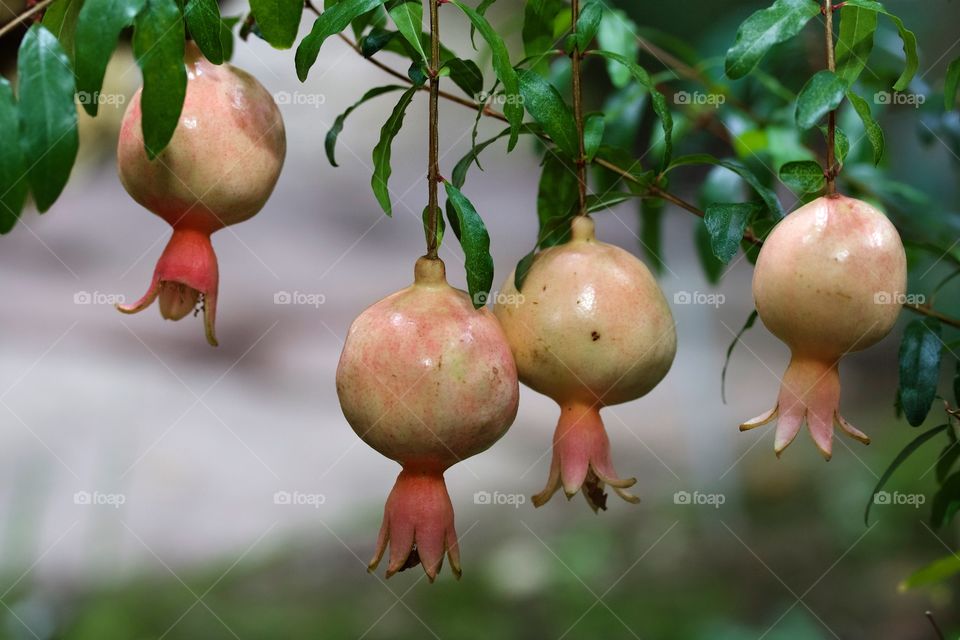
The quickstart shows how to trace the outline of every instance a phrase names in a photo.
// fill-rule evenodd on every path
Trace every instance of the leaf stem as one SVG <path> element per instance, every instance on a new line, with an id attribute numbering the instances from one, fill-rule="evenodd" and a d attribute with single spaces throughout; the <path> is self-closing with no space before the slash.
<path id="1" fill-rule="evenodd" d="M 828 115 L 827 136 L 827 168 L 825 174 L 827 185 L 827 196 L 836 196 L 836 178 L 839 170 L 836 164 L 835 150 L 836 132 L 836 110 L 831 110 Z M 823 9 L 825 17 L 825 36 L 827 67 L 830 72 L 836 72 L 833 29 L 833 0 L 825 0 Z"/>
<path id="2" fill-rule="evenodd" d="M 2 37 L 12 30 L 18 25 L 37 13 L 43 10 L 56 0 L 42 0 L 26 11 L 14 17 L 11 21 L 0 27 L 0 37 Z"/>
<path id="3" fill-rule="evenodd" d="M 431 47 L 431 56 L 429 74 L 430 99 L 429 104 L 429 164 L 428 171 L 429 193 L 427 232 L 427 258 L 437 259 L 438 243 L 437 233 L 440 215 L 438 197 L 440 179 L 439 164 L 439 137 L 440 57 L 439 0 L 428 0 L 429 4 Z"/>
<path id="4" fill-rule="evenodd" d="M 578 148 L 578 155 L 576 162 L 578 183 L 579 215 L 583 216 L 587 215 L 587 165 L 584 134 L 584 123 L 582 85 L 582 63 L 583 55 L 578 40 L 578 25 L 580 14 L 580 0 L 571 0 L 571 10 L 573 49 L 571 54 L 572 64 L 572 84 L 574 119 L 576 125 Z"/>

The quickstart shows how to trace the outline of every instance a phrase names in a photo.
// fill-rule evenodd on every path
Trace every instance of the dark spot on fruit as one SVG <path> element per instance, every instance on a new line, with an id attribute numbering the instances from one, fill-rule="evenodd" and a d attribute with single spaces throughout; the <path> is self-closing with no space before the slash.
<path id="1" fill-rule="evenodd" d="M 600 339 L 600 334 L 596 331 L 592 331 L 591 333 L 592 341 L 596 341 Z"/>
<path id="2" fill-rule="evenodd" d="M 547 290 L 547 286 L 545 284 L 542 288 L 542 291 L 546 291 Z"/>

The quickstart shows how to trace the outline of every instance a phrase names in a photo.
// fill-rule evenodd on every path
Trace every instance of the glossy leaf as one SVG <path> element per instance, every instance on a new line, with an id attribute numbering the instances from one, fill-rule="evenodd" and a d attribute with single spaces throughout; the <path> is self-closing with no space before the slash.
<path id="1" fill-rule="evenodd" d="M 525 56 L 531 59 L 529 67 L 539 73 L 545 72 L 550 60 L 548 53 L 557 47 L 555 23 L 558 15 L 569 13 L 569 8 L 565 0 L 528 0 L 525 5 L 524 12 L 524 22 L 522 32 Z"/>
<path id="2" fill-rule="evenodd" d="M 600 148 L 603 140 L 606 122 L 604 114 L 600 113 L 590 114 L 585 120 L 584 127 L 584 139 L 586 160 L 588 163 L 593 161 Z"/>
<path id="3" fill-rule="evenodd" d="M 581 9 L 575 32 L 575 43 L 579 51 L 583 52 L 587 50 L 597 34 L 603 17 L 603 11 L 604 3 L 600 0 L 592 0 L 584 4 Z"/>
<path id="4" fill-rule="evenodd" d="M 310 69 L 316 62 L 319 52 L 327 38 L 340 32 L 347 28 L 353 20 L 381 6 L 385 0 L 341 0 L 319 15 L 313 25 L 310 32 L 301 42 L 296 51 L 295 61 L 298 78 L 302 81 L 306 81 Z"/>
<path id="5" fill-rule="evenodd" d="M 9 232 L 15 225 L 24 205 L 28 189 L 24 161 L 19 142 L 20 134 L 16 101 L 10 83 L 4 78 L 0 77 L 0 137 L 4 142 L 0 147 L 0 235 Z"/>
<path id="6" fill-rule="evenodd" d="M 186 91 L 187 77 L 184 62 L 184 26 L 182 16 L 176 0 L 147 0 L 144 10 L 136 16 L 134 23 L 133 51 L 143 75 L 143 88 L 141 96 L 142 124 L 144 144 L 149 158 L 153 159 L 166 147 L 172 137 L 179 122 Z"/>
<path id="7" fill-rule="evenodd" d="M 532 71 L 520 70 L 519 75 L 521 93 L 526 111 L 539 123 L 564 155 L 570 159 L 576 159 L 579 153 L 579 145 L 577 139 L 576 123 L 571 110 L 563 98 L 554 86 L 540 75 Z"/>
<path id="8" fill-rule="evenodd" d="M 648 259 L 654 272 L 659 275 L 663 272 L 666 264 L 663 249 L 663 221 L 665 210 L 665 201 L 660 199 L 645 198 L 640 201 L 640 232 L 639 243 L 644 254 Z"/>
<path id="9" fill-rule="evenodd" d="M 881 3 L 873 0 L 847 0 L 844 5 L 874 11 L 887 17 L 895 24 L 901 39 L 905 56 L 905 68 L 893 87 L 895 91 L 904 91 L 909 85 L 919 67 L 919 59 L 917 47 L 917 40 L 915 34 L 907 28 L 899 17 L 887 11 Z"/>
<path id="10" fill-rule="evenodd" d="M 325 140 L 325 151 L 330 164 L 335 167 L 339 166 L 336 161 L 335 156 L 335 149 L 338 138 L 343 129 L 345 121 L 350 114 L 363 104 L 372 99 L 390 92 L 407 89 L 407 87 L 398 85 L 388 85 L 371 89 L 366 93 L 355 103 L 337 117 L 327 134 Z"/>
<path id="11" fill-rule="evenodd" d="M 708 282 L 712 285 L 716 285 L 720 280 L 725 270 L 725 266 L 713 253 L 712 241 L 709 233 L 704 225 L 696 225 L 694 235 L 694 242 L 698 257 L 705 276 Z"/>
<path id="12" fill-rule="evenodd" d="M 960 455 L 960 443 L 952 440 L 944 449 L 938 458 L 936 465 L 936 476 L 937 482 L 941 484 L 945 481 Z"/>
<path id="13" fill-rule="evenodd" d="M 73 61 L 74 55 L 76 23 L 84 0 L 57 0 L 43 12 L 42 24 L 56 36 L 69 58 Z"/>
<path id="14" fill-rule="evenodd" d="M 419 88 L 416 86 L 412 86 L 404 92 L 387 121 L 382 127 L 379 140 L 373 151 L 373 160 L 374 170 L 372 180 L 372 188 L 379 203 L 386 214 L 392 217 L 392 204 L 388 184 L 389 178 L 392 173 L 391 158 L 393 141 L 400 130 L 408 107 Z"/>
<path id="15" fill-rule="evenodd" d="M 918 587 L 939 584 L 953 577 L 960 572 L 960 555 L 952 554 L 939 559 L 928 565 L 916 571 L 899 584 L 898 590 L 902 592 Z"/>
<path id="16" fill-rule="evenodd" d="M 538 189 L 537 206 L 539 225 L 539 232 L 538 236 L 539 246 L 544 248 L 561 244 L 569 238 L 570 230 L 569 220 L 576 212 L 579 196 L 579 184 L 575 167 L 569 161 L 549 152 L 545 158 Z"/>
<path id="17" fill-rule="evenodd" d="M 777 0 L 771 7 L 755 12 L 738 29 L 734 45 L 727 52 L 725 62 L 726 75 L 732 79 L 737 79 L 745 76 L 753 70 L 772 46 L 790 39 L 800 32 L 809 20 L 820 13 L 819 3 L 808 0 Z"/>
<path id="18" fill-rule="evenodd" d="M 398 30 L 413 48 L 425 64 L 430 64 L 420 36 L 423 30 L 423 0 L 402 0 L 388 3 L 387 8 L 388 13 L 396 25 Z"/>
<path id="19" fill-rule="evenodd" d="M 763 210 L 762 206 L 755 203 L 715 203 L 708 205 L 705 214 L 704 223 L 710 235 L 713 254 L 724 264 L 729 263 L 737 251 L 748 223 L 752 217 Z"/>
<path id="20" fill-rule="evenodd" d="M 931 318 L 915 320 L 909 323 L 905 329 L 899 352 L 899 396 L 906 418 L 911 425 L 918 426 L 925 420 L 936 394 L 940 373 L 940 366 L 943 343 L 940 338 L 941 328 L 939 321 Z"/>
<path id="21" fill-rule="evenodd" d="M 606 2 L 605 18 L 601 23 L 597 34 L 597 38 L 600 49 L 613 53 L 627 60 L 633 61 L 637 60 L 640 49 L 639 40 L 636 35 L 638 30 L 637 26 L 624 11 L 617 9 L 611 9 Z M 608 74 L 613 85 L 618 89 L 622 89 L 628 85 L 633 77 L 629 69 L 617 62 L 611 57 L 606 60 Z"/>
<path id="22" fill-rule="evenodd" d="M 784 217 L 784 212 L 775 192 L 762 184 L 756 176 L 744 165 L 737 161 L 731 160 L 720 160 L 708 154 L 693 154 L 678 158 L 672 161 L 667 170 L 669 171 L 682 166 L 705 164 L 720 166 L 736 173 L 748 183 L 766 204 L 770 214 L 774 219 L 778 220 Z"/>
<path id="23" fill-rule="evenodd" d="M 86 0 L 79 14 L 76 29 L 75 58 L 76 83 L 83 107 L 92 117 L 97 115 L 99 103 L 98 99 L 108 62 L 117 44 L 120 33 L 123 29 L 132 25 L 135 17 L 144 8 L 146 0 Z"/>
<path id="24" fill-rule="evenodd" d="M 828 70 L 822 70 L 816 74 L 805 84 L 797 98 L 796 121 L 801 128 L 808 129 L 814 126 L 831 111 L 837 108 L 843 100 L 847 88 L 843 81 L 835 74 Z"/>
<path id="25" fill-rule="evenodd" d="M 295 41 L 304 7 L 303 0 L 250 0 L 250 7 L 259 28 L 262 38 L 277 49 L 289 49 Z"/>
<path id="26" fill-rule="evenodd" d="M 224 49 L 221 35 L 223 26 L 218 4 L 216 0 L 188 0 L 184 12 L 187 27 L 191 36 L 207 60 L 214 64 L 222 64 L 225 59 Z"/>
<path id="27" fill-rule="evenodd" d="M 522 287 L 536 256 L 536 249 L 533 249 L 521 259 L 515 267 L 514 276 L 514 283 L 517 290 L 522 292 Z"/>
<path id="28" fill-rule="evenodd" d="M 444 68 L 449 70 L 450 78 L 466 95 L 475 101 L 483 92 L 483 75 L 476 63 L 470 60 L 466 60 L 454 57 L 448 60 L 444 63 Z"/>
<path id="29" fill-rule="evenodd" d="M 874 45 L 874 34 L 877 28 L 878 16 L 876 12 L 849 5 L 842 7 L 839 14 L 840 18 L 839 36 L 836 45 L 835 51 L 837 76 L 849 87 L 855 82 L 865 68 L 869 57 Z"/>
<path id="30" fill-rule="evenodd" d="M 478 14 L 485 16 L 487 11 L 497 0 L 481 0 L 476 9 Z M 477 49 L 475 41 L 476 29 L 471 23 L 470 34 L 471 44 L 475 50 Z"/>
<path id="31" fill-rule="evenodd" d="M 472 204 L 458 189 L 448 182 L 444 183 L 450 209 L 456 214 L 456 225 L 451 218 L 451 226 L 454 230 L 464 251 L 466 275 L 468 290 L 475 308 L 484 307 L 493 282 L 494 272 L 494 263 L 489 251 L 489 236 L 484 223 Z"/>
<path id="32" fill-rule="evenodd" d="M 815 161 L 804 161 L 788 162 L 781 167 L 779 174 L 780 179 L 796 196 L 801 197 L 807 194 L 819 192 L 825 187 L 826 181 L 823 168 Z"/>
<path id="33" fill-rule="evenodd" d="M 880 492 L 894 472 L 914 453 L 924 444 L 949 427 L 947 424 L 943 424 L 922 433 L 909 442 L 897 455 L 881 476 L 876 485 L 871 493 L 866 507 L 864 519 L 865 524 L 869 525 L 869 516 L 876 494 Z"/>
<path id="34" fill-rule="evenodd" d="M 852 91 L 848 91 L 846 95 L 854 109 L 860 118 L 864 126 L 866 135 L 873 149 L 873 155 L 874 165 L 878 165 L 884 153 L 885 145 L 883 130 L 872 115 L 870 107 L 867 101 Z"/>
<path id="35" fill-rule="evenodd" d="M 19 105 L 20 145 L 29 185 L 39 212 L 47 211 L 60 195 L 68 179 L 78 151 L 77 111 L 74 100 L 75 82 L 69 59 L 55 36 L 41 24 L 34 24 L 23 38 L 18 53 L 17 70 L 19 81 Z"/>
<path id="36" fill-rule="evenodd" d="M 955 107 L 958 88 L 960 85 L 960 57 L 950 62 L 946 75 L 944 88 L 945 110 L 950 111 Z"/>

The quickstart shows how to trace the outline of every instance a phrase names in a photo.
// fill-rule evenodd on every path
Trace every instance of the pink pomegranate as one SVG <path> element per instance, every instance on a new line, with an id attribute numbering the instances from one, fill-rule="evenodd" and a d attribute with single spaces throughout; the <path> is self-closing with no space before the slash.
<path id="1" fill-rule="evenodd" d="M 377 548 L 369 569 L 374 571 L 389 544 L 390 554 L 387 576 L 421 563 L 430 581 L 436 577 L 446 552 L 457 578 L 461 572 L 452 505 L 443 478 L 445 469 L 488 448 L 506 432 L 516 416 L 519 394 L 516 367 L 499 324 L 487 309 L 475 310 L 468 295 L 447 285 L 443 261 L 422 257 L 416 264 L 414 284 L 381 300 L 362 313 L 351 325 L 337 370 L 337 390 L 344 416 L 357 434 L 376 451 L 400 463 L 403 468 L 387 500 Z"/>
<path id="2" fill-rule="evenodd" d="M 148 307 L 159 295 L 161 315 L 168 320 L 180 320 L 202 303 L 207 341 L 216 347 L 214 328 L 219 277 L 217 261 L 210 239 L 212 232 L 249 219 L 261 210 L 275 186 L 284 161 L 286 146 L 282 117 L 271 95 L 254 77 L 228 64 L 214 65 L 206 60 L 194 43 L 187 43 L 185 59 L 188 77 L 187 91 L 179 124 L 169 145 L 153 160 L 148 160 L 142 137 L 140 91 L 135 94 L 125 114 L 118 143 L 118 167 L 122 183 L 132 198 L 173 226 L 173 234 L 157 264 L 148 292 L 136 303 L 117 307 L 125 313 L 136 313 Z"/>
<path id="3" fill-rule="evenodd" d="M 773 229 L 760 251 L 752 283 L 757 310 L 765 326 L 791 348 L 791 361 L 782 381 L 778 401 L 772 410 L 741 425 L 740 430 L 752 429 L 778 418 L 774 450 L 778 456 L 794 440 L 805 420 L 818 449 L 828 461 L 831 457 L 834 422 L 852 438 L 868 444 L 870 439 L 844 419 L 839 412 L 840 388 L 838 363 L 845 354 L 867 348 L 888 334 L 899 315 L 901 298 L 906 292 L 906 256 L 898 232 L 884 214 L 866 203 L 839 195 L 819 198 L 790 214 Z"/>
<path id="4" fill-rule="evenodd" d="M 593 220 L 582 216 L 573 220 L 571 241 L 538 253 L 522 285 L 522 292 L 518 292 L 511 274 L 494 308 L 515 356 L 521 382 L 555 400 L 562 409 L 553 440 L 553 456 L 546 488 L 532 499 L 536 507 L 545 503 L 561 486 L 569 499 L 581 489 L 593 511 L 606 508 L 605 484 L 630 503 L 639 500 L 625 490 L 636 482 L 634 478 L 619 479 L 611 461 L 609 440 L 599 413 L 604 406 L 626 402 L 644 396 L 662 380 L 672 364 L 676 349 L 675 325 L 667 302 L 648 269 L 633 255 L 617 247 L 595 240 Z"/>

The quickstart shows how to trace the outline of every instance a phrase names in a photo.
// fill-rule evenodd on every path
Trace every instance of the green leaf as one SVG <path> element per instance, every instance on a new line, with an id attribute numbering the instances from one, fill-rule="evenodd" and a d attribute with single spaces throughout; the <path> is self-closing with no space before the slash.
<path id="1" fill-rule="evenodd" d="M 481 0 L 476 9 L 478 14 L 485 16 L 487 11 L 497 0 Z M 471 44 L 475 50 L 477 49 L 475 41 L 476 28 L 471 23 L 470 36 Z"/>
<path id="2" fill-rule="evenodd" d="M 829 70 L 822 70 L 813 76 L 804 86 L 797 98 L 796 121 L 801 128 L 808 129 L 814 126 L 831 111 L 837 108 L 843 100 L 846 90 L 846 86 L 841 79 Z"/>
<path id="3" fill-rule="evenodd" d="M 445 234 L 445 224 L 443 216 L 438 213 L 437 219 L 436 240 L 437 247 L 441 246 L 443 238 Z M 422 212 L 422 220 L 426 241 L 430 243 L 429 222 L 429 218 L 431 210 L 428 204 Z"/>
<path id="4" fill-rule="evenodd" d="M 960 556 L 953 554 L 936 561 L 918 570 L 901 582 L 898 586 L 898 590 L 902 592 L 918 587 L 941 583 L 952 577 L 960 571 Z"/>
<path id="5" fill-rule="evenodd" d="M 595 113 L 588 116 L 585 121 L 584 126 L 584 140 L 586 161 L 589 163 L 593 161 L 601 146 L 604 134 L 606 123 L 604 114 L 600 113 Z"/>
<path id="6" fill-rule="evenodd" d="M 588 1 L 582 8 L 576 27 L 575 36 L 575 43 L 578 50 L 582 52 L 587 51 L 590 45 L 596 36 L 600 26 L 603 16 L 603 3 L 599 0 Z"/>
<path id="7" fill-rule="evenodd" d="M 600 49 L 613 53 L 629 61 L 636 61 L 638 57 L 640 48 L 639 40 L 636 35 L 638 31 L 637 26 L 624 11 L 611 9 L 608 5 L 605 9 L 605 18 L 600 25 L 597 37 Z M 621 89 L 628 85 L 632 77 L 631 71 L 611 58 L 606 61 L 608 74 L 612 83 L 616 88 Z"/>
<path id="8" fill-rule="evenodd" d="M 736 253 L 738 249 L 748 223 L 753 216 L 762 211 L 763 207 L 755 203 L 716 203 L 708 205 L 705 213 L 704 222 L 710 237 L 713 254 L 724 264 L 728 264 Z"/>
<path id="9" fill-rule="evenodd" d="M 713 253 L 712 242 L 709 233 L 704 225 L 698 225 L 695 227 L 694 238 L 695 248 L 702 268 L 707 281 L 712 285 L 716 285 L 720 280 L 725 270 L 725 266 Z"/>
<path id="10" fill-rule="evenodd" d="M 186 91 L 187 77 L 184 62 L 184 26 L 181 13 L 176 0 L 147 0 L 144 10 L 136 16 L 134 23 L 133 51 L 143 75 L 143 88 L 141 96 L 142 124 L 144 143 L 148 157 L 152 160 L 166 147 L 172 137 L 179 122 Z"/>
<path id="11" fill-rule="evenodd" d="M 71 61 L 74 57 L 76 23 L 84 0 L 57 0 L 43 12 L 42 24 L 57 37 Z"/>
<path id="12" fill-rule="evenodd" d="M 388 4 L 388 13 L 396 25 L 398 30 L 417 53 L 425 65 L 429 62 L 420 37 L 423 29 L 423 4 L 421 0 L 414 0 L 400 1 L 394 0 Z"/>
<path id="13" fill-rule="evenodd" d="M 909 85 L 919 66 L 919 61 L 916 36 L 913 32 L 907 29 L 901 19 L 887 11 L 881 3 L 871 0 L 847 0 L 846 6 L 856 7 L 876 12 L 884 15 L 894 22 L 902 41 L 905 58 L 905 69 L 893 87 L 895 91 L 904 91 Z"/>
<path id="14" fill-rule="evenodd" d="M 455 212 L 456 224 L 451 218 L 451 225 L 454 229 L 465 254 L 465 265 L 468 289 L 475 308 L 484 306 L 493 282 L 494 272 L 494 263 L 489 251 L 489 235 L 481 218 L 471 203 L 458 189 L 448 182 L 444 184 L 450 208 Z"/>
<path id="15" fill-rule="evenodd" d="M 807 194 L 819 192 L 825 187 L 826 181 L 823 169 L 816 161 L 802 161 L 788 162 L 781 167 L 779 174 L 780 179 L 793 193 L 799 197 Z"/>
<path id="16" fill-rule="evenodd" d="M 883 156 L 885 144 L 884 139 L 884 135 L 882 129 L 872 115 L 868 102 L 857 94 L 852 91 L 848 91 L 846 95 L 854 109 L 863 123 L 867 137 L 870 142 L 873 149 L 873 153 L 874 165 L 878 165 Z"/>
<path id="17" fill-rule="evenodd" d="M 931 318 L 911 321 L 905 329 L 899 352 L 899 396 L 908 422 L 914 426 L 919 426 L 925 419 L 935 397 L 940 375 L 940 366 L 943 343 L 940 338 L 941 328 L 939 321 Z"/>
<path id="18" fill-rule="evenodd" d="M 240 20 L 240 16 L 233 16 L 221 20 L 220 31 L 220 38 L 224 61 L 229 61 L 232 59 L 234 47 L 234 37 L 232 29 Z"/>
<path id="19" fill-rule="evenodd" d="M 758 317 L 758 312 L 755 310 L 750 314 L 742 327 L 738 332 L 729 346 L 726 352 L 725 360 L 721 375 L 721 394 L 722 402 L 726 405 L 725 392 L 725 380 L 727 371 L 734 348 L 740 341 L 742 337 L 747 331 L 753 327 Z"/>
<path id="20" fill-rule="evenodd" d="M 557 40 L 557 35 L 555 27 L 558 15 L 564 15 L 569 13 L 569 8 L 565 0 L 530 0 L 525 4 L 522 34 L 525 55 L 533 61 L 530 68 L 544 74 L 550 61 L 547 52 L 556 48 Z"/>
<path id="21" fill-rule="evenodd" d="M 898 454 L 884 472 L 871 493 L 866 507 L 864 519 L 865 524 L 869 525 L 869 516 L 876 494 L 884 487 L 886 483 L 896 470 L 914 453 L 925 443 L 949 427 L 949 424 L 943 424 L 922 433 L 908 443 Z"/>
<path id="22" fill-rule="evenodd" d="M 406 111 L 419 87 L 413 86 L 404 92 L 387 121 L 382 128 L 379 140 L 373 151 L 373 159 L 374 169 L 372 181 L 372 188 L 377 199 L 386 214 L 392 217 L 392 206 L 388 183 L 392 170 L 391 164 L 392 144 L 394 139 L 401 129 Z"/>
<path id="23" fill-rule="evenodd" d="M 526 110 L 543 128 L 564 155 L 570 159 L 576 159 L 579 153 L 579 145 L 577 139 L 576 123 L 571 110 L 555 87 L 540 75 L 530 70 L 519 70 L 520 91 Z"/>
<path id="24" fill-rule="evenodd" d="M 470 151 L 456 164 L 450 177 L 451 181 L 458 189 L 462 189 L 465 182 L 468 171 L 472 164 L 477 163 L 479 168 L 478 157 L 489 146 L 499 140 L 507 136 L 511 133 L 511 129 L 508 127 L 495 136 L 485 141 L 474 144 Z M 539 127 L 532 124 L 525 123 L 521 130 L 521 134 L 541 135 L 541 131 Z"/>
<path id="25" fill-rule="evenodd" d="M 60 43 L 52 33 L 40 24 L 34 24 L 23 38 L 18 52 L 19 102 L 20 145 L 28 181 L 37 207 L 40 212 L 48 210 L 59 196 L 67 182 L 78 151 L 77 111 L 74 99 L 75 81 L 69 60 Z M 5 139 L 4 146 L 11 143 Z"/>
<path id="26" fill-rule="evenodd" d="M 90 116 L 97 116 L 99 102 L 98 98 L 109 59 L 117 44 L 120 33 L 123 29 L 132 25 L 135 17 L 145 5 L 146 0 L 86 0 L 79 14 L 76 29 L 75 56 L 76 82 L 81 104 Z"/>
<path id="27" fill-rule="evenodd" d="M 304 7 L 303 0 L 250 0 L 250 7 L 258 25 L 263 39 L 276 49 L 289 49 L 295 41 Z"/>
<path id="28" fill-rule="evenodd" d="M 504 113 L 511 127 L 511 135 L 508 145 L 508 151 L 512 151 L 517 144 L 524 115 L 524 109 L 520 92 L 520 86 L 517 74 L 511 63 L 506 45 L 484 16 L 464 4 L 459 0 L 450 0 L 451 4 L 457 6 L 467 17 L 486 42 L 491 49 L 493 70 L 504 87 Z"/>
<path id="29" fill-rule="evenodd" d="M 20 135 L 16 101 L 10 83 L 4 78 L 0 77 L 0 137 L 4 142 L 0 147 L 0 234 L 6 234 L 14 227 L 26 200 L 28 185 L 25 174 L 25 167 L 19 141 Z"/>
<path id="30" fill-rule="evenodd" d="M 341 0 L 323 12 L 315 21 L 310 32 L 301 42 L 297 49 L 295 56 L 295 61 L 298 78 L 303 82 L 307 79 L 310 69 L 316 61 L 320 50 L 327 38 L 342 31 L 348 27 L 354 19 L 382 5 L 385 0 Z"/>
<path id="31" fill-rule="evenodd" d="M 949 111 L 953 109 L 956 104 L 956 99 L 958 88 L 960 85 L 960 57 L 950 63 L 946 75 L 944 88 L 945 110 Z"/>
<path id="32" fill-rule="evenodd" d="M 958 359 L 956 363 L 955 371 L 953 381 L 953 386 L 954 400 L 955 406 L 960 406 L 960 359 Z"/>
<path id="33" fill-rule="evenodd" d="M 528 253 L 520 260 L 515 268 L 515 274 L 514 281 L 517 291 L 521 291 L 523 284 L 536 256 L 536 248 Z"/>
<path id="34" fill-rule="evenodd" d="M 784 212 L 775 192 L 763 185 L 753 173 L 744 165 L 737 161 L 731 160 L 720 160 L 708 154 L 692 154 L 674 159 L 667 169 L 669 171 L 682 166 L 702 164 L 708 164 L 723 167 L 736 173 L 748 183 L 766 204 L 770 214 L 774 219 L 778 220 L 784 218 Z"/>
<path id="35" fill-rule="evenodd" d="M 936 478 L 938 483 L 943 484 L 945 481 L 960 455 L 960 443 L 952 440 L 944 449 L 938 459 L 936 465 Z"/>
<path id="36" fill-rule="evenodd" d="M 874 45 L 874 34 L 877 28 L 878 17 L 876 12 L 848 5 L 841 8 L 839 34 L 835 50 L 837 76 L 848 86 L 852 86 L 865 68 L 866 64 Z"/>
<path id="37" fill-rule="evenodd" d="M 346 118 L 355 110 L 360 106 L 370 100 L 384 94 L 394 91 L 406 89 L 408 87 L 397 85 L 388 85 L 371 89 L 366 93 L 355 103 L 337 117 L 327 134 L 325 140 L 325 149 L 327 157 L 331 165 L 335 167 L 339 166 L 336 161 L 335 156 L 335 149 L 338 138 L 343 129 Z"/>
<path id="38" fill-rule="evenodd" d="M 820 10 L 819 4 L 808 0 L 777 0 L 771 7 L 755 12 L 738 29 L 734 45 L 727 52 L 725 62 L 726 75 L 732 79 L 737 79 L 745 76 L 753 70 L 772 46 L 785 41 L 799 33 L 810 19 L 819 14 Z"/>
<path id="39" fill-rule="evenodd" d="M 661 167 L 665 169 L 670 163 L 672 155 L 672 143 L 673 121 L 666 99 L 656 87 L 645 70 L 637 64 L 619 54 L 608 51 L 598 50 L 590 52 L 622 65 L 630 74 L 634 80 L 643 86 L 650 92 L 651 102 L 655 112 L 660 119 L 664 136 L 664 149 Z"/>
<path id="40" fill-rule="evenodd" d="M 538 240 L 541 247 L 548 247 L 564 243 L 569 238 L 570 228 L 569 220 L 575 215 L 579 197 L 579 183 L 575 167 L 568 160 L 548 152 L 543 163 L 543 169 L 539 183 L 537 203 L 539 226 Z"/>
<path id="41" fill-rule="evenodd" d="M 213 64 L 222 64 L 225 59 L 223 43 L 221 37 L 223 25 L 218 5 L 216 0 L 189 0 L 186 5 L 184 16 L 191 36 L 205 57 Z"/>
<path id="42" fill-rule="evenodd" d="M 960 471 L 948 477 L 934 496 L 931 508 L 931 523 L 934 528 L 939 528 L 949 523 L 960 509 Z"/>
<path id="43" fill-rule="evenodd" d="M 646 198 L 641 200 L 640 213 L 640 233 L 639 244 L 652 266 L 653 271 L 658 275 L 662 274 L 665 266 L 665 262 L 662 244 L 663 233 L 662 228 L 663 216 L 665 209 L 665 200 Z"/>
<path id="44" fill-rule="evenodd" d="M 622 203 L 637 198 L 636 194 L 629 192 L 614 192 L 610 191 L 602 194 L 592 194 L 587 197 L 586 209 L 587 213 L 593 213 L 610 209 L 615 206 Z"/>
<path id="45" fill-rule="evenodd" d="M 451 80 L 467 95 L 473 100 L 477 100 L 478 96 L 483 93 L 483 75 L 476 63 L 470 60 L 466 60 L 454 57 L 448 60 L 444 63 L 444 68 L 449 70 Z"/>

